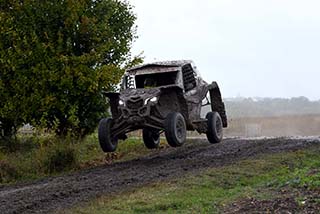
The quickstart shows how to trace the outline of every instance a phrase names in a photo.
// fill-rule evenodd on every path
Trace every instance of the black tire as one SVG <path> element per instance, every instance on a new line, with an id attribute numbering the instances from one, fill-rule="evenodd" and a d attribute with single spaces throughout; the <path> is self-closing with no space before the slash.
<path id="1" fill-rule="evenodd" d="M 142 133 L 143 135 L 143 139 L 145 146 L 149 149 L 154 149 L 159 147 L 160 143 L 160 136 L 159 132 L 153 130 L 147 129 L 143 129 Z"/>
<path id="2" fill-rule="evenodd" d="M 173 147 L 177 147 L 181 146 L 185 143 L 186 139 L 187 132 L 186 129 L 186 123 L 184 118 L 182 114 L 175 112 L 173 112 L 168 114 L 166 119 L 165 122 L 165 134 L 168 144 Z"/>
<path id="3" fill-rule="evenodd" d="M 111 118 L 105 118 L 100 120 L 98 130 L 98 137 L 101 149 L 105 152 L 113 152 L 116 150 L 118 143 L 118 139 L 111 136 L 111 128 L 113 121 L 113 119 Z"/>
<path id="4" fill-rule="evenodd" d="M 221 118 L 218 112 L 208 112 L 206 116 L 207 122 L 207 127 L 208 127 L 206 135 L 209 142 L 213 144 L 221 142 L 223 138 L 223 123 Z"/>

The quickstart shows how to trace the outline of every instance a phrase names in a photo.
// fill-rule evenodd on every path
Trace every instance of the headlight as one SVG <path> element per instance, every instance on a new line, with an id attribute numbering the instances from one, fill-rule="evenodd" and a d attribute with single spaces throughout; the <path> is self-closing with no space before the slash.
<path id="1" fill-rule="evenodd" d="M 152 102 L 157 102 L 158 100 L 158 98 L 156 97 L 154 97 L 149 100 Z"/>
<path id="2" fill-rule="evenodd" d="M 145 105 L 147 105 L 149 101 L 154 103 L 158 101 L 158 98 L 156 97 L 152 97 L 154 98 L 149 98 L 145 100 Z"/>
<path id="3" fill-rule="evenodd" d="M 124 101 L 120 100 L 119 101 L 119 105 L 122 106 L 124 105 Z"/>

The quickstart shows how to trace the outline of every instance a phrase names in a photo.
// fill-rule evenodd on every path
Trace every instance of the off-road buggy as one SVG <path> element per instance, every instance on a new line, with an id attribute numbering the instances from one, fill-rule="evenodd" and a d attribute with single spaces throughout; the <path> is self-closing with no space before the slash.
<path id="1" fill-rule="evenodd" d="M 105 118 L 100 121 L 98 131 L 98 136 L 101 147 L 104 152 L 112 152 L 116 150 L 119 139 L 124 140 L 127 138 L 126 134 L 134 130 L 142 129 L 143 140 L 146 147 L 151 149 L 159 147 L 160 135 L 164 131 L 168 144 L 174 147 L 181 146 L 186 140 L 187 130 L 192 131 L 196 130 L 200 134 L 205 132 L 210 143 L 219 143 L 223 137 L 223 128 L 227 126 L 227 120 L 224 103 L 222 101 L 220 90 L 216 82 L 209 84 L 202 79 L 192 61 L 170 61 L 142 65 L 127 70 L 123 77 L 119 93 L 110 92 L 105 94 L 109 99 L 112 114 L 112 118 Z M 205 118 L 201 118 L 201 108 L 208 105 L 211 105 L 211 111 L 207 113 Z"/>

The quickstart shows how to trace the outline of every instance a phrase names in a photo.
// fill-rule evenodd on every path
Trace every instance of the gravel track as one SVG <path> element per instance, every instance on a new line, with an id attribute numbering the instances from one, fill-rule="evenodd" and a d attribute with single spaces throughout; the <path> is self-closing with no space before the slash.
<path id="1" fill-rule="evenodd" d="M 163 181 L 173 178 L 182 177 L 186 175 L 195 174 L 208 168 L 226 165 L 241 160 L 251 158 L 257 155 L 275 153 L 286 151 L 293 151 L 314 146 L 320 146 L 320 138 L 276 138 L 240 139 L 226 139 L 221 144 L 211 145 L 204 139 L 192 139 L 185 146 L 178 148 L 170 148 L 159 150 L 159 152 L 133 160 L 94 168 L 63 176 L 45 179 L 31 183 L 4 187 L 0 187 L 0 213 L 4 214 L 9 213 L 47 213 L 70 207 L 79 203 L 87 201 L 95 197 L 106 194 L 112 194 L 149 183 Z"/>

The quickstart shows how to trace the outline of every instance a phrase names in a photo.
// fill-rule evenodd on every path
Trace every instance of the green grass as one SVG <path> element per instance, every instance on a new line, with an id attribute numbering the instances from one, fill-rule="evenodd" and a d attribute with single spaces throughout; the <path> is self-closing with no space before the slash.
<path id="1" fill-rule="evenodd" d="M 0 184 L 9 184 L 24 181 L 28 181 L 49 176 L 57 175 L 105 164 L 110 164 L 114 162 L 128 160 L 153 152 L 147 149 L 146 149 L 141 139 L 129 139 L 124 142 L 119 142 L 118 152 L 106 154 L 101 151 L 98 141 L 97 132 L 81 140 L 77 140 L 70 138 L 60 139 L 52 135 L 23 136 L 19 136 L 16 142 L 0 147 Z"/>
<path id="2" fill-rule="evenodd" d="M 189 176 L 163 183 L 155 183 L 127 192 L 123 192 L 113 196 L 106 196 L 98 198 L 87 204 L 65 211 L 67 213 L 91 213 L 95 214 L 110 213 L 216 213 L 221 213 L 223 209 L 231 203 L 240 199 L 254 197 L 260 199 L 269 199 L 274 197 L 274 193 L 283 188 L 292 189 L 297 189 L 301 188 L 313 190 L 320 188 L 320 155 L 319 157 L 320 147 L 307 150 L 273 155 L 265 155 L 254 159 L 246 160 L 227 166 L 218 168 L 214 168 L 195 176 Z"/>

